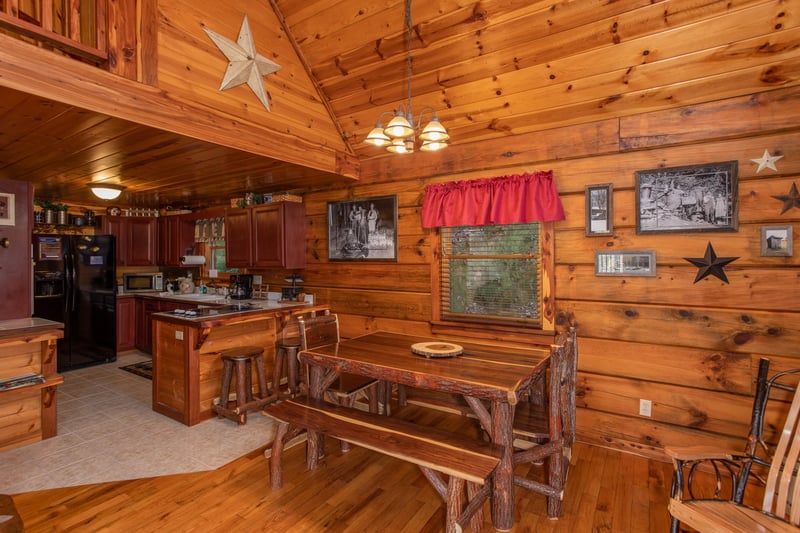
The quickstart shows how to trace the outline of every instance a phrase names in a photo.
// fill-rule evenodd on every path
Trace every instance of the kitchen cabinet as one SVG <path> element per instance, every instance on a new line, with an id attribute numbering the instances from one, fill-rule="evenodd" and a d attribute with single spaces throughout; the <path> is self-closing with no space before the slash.
<path id="1" fill-rule="evenodd" d="M 135 342 L 135 348 L 150 355 L 152 352 L 152 315 L 155 313 L 173 311 L 177 309 L 192 309 L 197 306 L 193 304 L 186 304 L 154 298 L 136 297 Z"/>
<path id="2" fill-rule="evenodd" d="M 305 246 L 305 205 L 298 202 L 279 202 L 270 204 L 264 204 L 241 209 L 226 209 L 225 215 L 226 223 L 226 265 L 232 267 L 283 268 L 287 269 L 304 268 L 306 263 Z"/>
<path id="3" fill-rule="evenodd" d="M 157 266 L 157 218 L 147 217 L 131 217 L 105 216 L 102 221 L 102 233 L 115 236 L 116 243 L 116 265 L 121 266 Z"/>
<path id="4" fill-rule="evenodd" d="M 116 328 L 117 332 L 116 339 L 116 353 L 136 349 L 136 299 L 131 296 L 125 297 L 117 296 L 116 303 Z"/>
<path id="5" fill-rule="evenodd" d="M 180 266 L 180 257 L 187 254 L 187 249 L 191 251 L 194 245 L 194 221 L 179 215 L 172 215 L 159 217 L 157 222 L 158 234 L 157 245 L 158 243 L 157 264 L 163 266 Z"/>

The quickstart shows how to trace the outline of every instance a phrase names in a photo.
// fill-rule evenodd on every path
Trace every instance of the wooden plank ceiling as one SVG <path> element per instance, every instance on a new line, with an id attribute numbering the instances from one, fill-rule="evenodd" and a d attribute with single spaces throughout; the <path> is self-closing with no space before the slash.
<path id="1" fill-rule="evenodd" d="M 413 47 L 412 107 L 416 113 L 428 105 L 436 110 L 455 146 L 562 126 L 748 94 L 780 85 L 781 74 L 800 70 L 797 54 L 800 32 L 788 3 L 777 0 L 702 1 L 698 0 L 563 0 L 439 0 L 413 3 Z M 86 184 L 94 177 L 123 178 L 129 188 L 123 202 L 133 205 L 198 205 L 222 202 L 247 190 L 298 190 L 336 177 L 186 138 L 4 89 L 0 97 L 0 176 L 34 181 L 39 195 L 75 201 L 87 201 Z M 320 89 L 353 152 L 363 161 L 375 157 L 405 158 L 362 143 L 382 111 L 395 111 L 406 99 L 407 84 L 404 0 L 270 0 Z M 765 76 L 764 55 L 770 56 L 770 76 Z"/>

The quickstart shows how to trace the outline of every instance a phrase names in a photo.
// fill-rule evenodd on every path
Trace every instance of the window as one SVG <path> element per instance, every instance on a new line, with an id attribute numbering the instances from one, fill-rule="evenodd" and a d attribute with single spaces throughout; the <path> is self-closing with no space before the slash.
<path id="1" fill-rule="evenodd" d="M 552 271 L 552 264 L 545 268 L 545 262 L 552 262 L 552 239 L 543 237 L 550 234 L 547 223 L 467 226 L 440 229 L 439 303 L 440 319 L 448 321 L 487 323 L 533 327 L 551 326 L 552 310 L 545 310 L 545 300 L 552 305 L 544 296 L 552 294 L 552 289 L 542 273 Z"/>

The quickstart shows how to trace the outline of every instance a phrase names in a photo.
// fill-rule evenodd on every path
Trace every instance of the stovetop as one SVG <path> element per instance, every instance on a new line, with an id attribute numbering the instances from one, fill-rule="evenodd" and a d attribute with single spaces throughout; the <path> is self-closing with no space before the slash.
<path id="1" fill-rule="evenodd" d="M 229 314 L 252 310 L 260 309 L 260 307 L 254 305 L 248 302 L 248 303 L 231 304 L 219 307 L 200 307 L 192 309 L 177 309 L 173 311 L 174 315 L 189 317 L 189 318 L 198 316 L 202 317 Z"/>

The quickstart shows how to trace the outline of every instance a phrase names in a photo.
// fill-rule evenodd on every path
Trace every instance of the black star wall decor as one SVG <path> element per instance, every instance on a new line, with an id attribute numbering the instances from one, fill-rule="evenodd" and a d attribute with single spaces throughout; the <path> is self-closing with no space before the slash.
<path id="1" fill-rule="evenodd" d="M 783 214 L 792 208 L 800 208 L 800 193 L 797 188 L 796 183 L 793 182 L 788 195 L 772 196 L 774 198 L 782 201 L 784 205 L 781 214 Z"/>
<path id="2" fill-rule="evenodd" d="M 723 267 L 739 258 L 737 257 L 717 257 L 712 245 L 709 240 L 704 258 L 683 258 L 699 268 L 697 275 L 694 281 L 696 283 L 708 276 L 712 275 L 729 284 L 729 281 L 723 269 Z"/>

